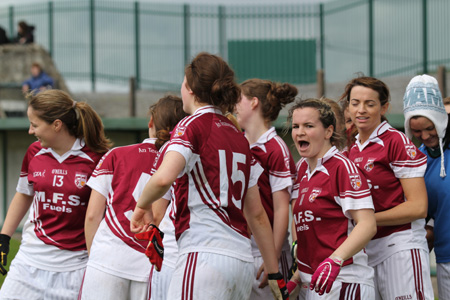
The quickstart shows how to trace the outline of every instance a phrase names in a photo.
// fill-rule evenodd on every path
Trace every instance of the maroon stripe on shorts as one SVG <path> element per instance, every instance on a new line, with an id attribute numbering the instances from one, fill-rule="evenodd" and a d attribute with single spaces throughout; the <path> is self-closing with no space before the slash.
<path id="1" fill-rule="evenodd" d="M 361 300 L 361 293 L 360 284 L 354 283 L 342 283 L 341 289 L 340 292 L 339 300 Z"/>
<path id="2" fill-rule="evenodd" d="M 423 300 L 425 299 L 423 289 L 423 282 L 422 265 L 420 253 L 420 250 L 416 249 L 412 249 L 411 252 L 413 266 L 414 274 L 415 291 L 418 300 Z"/>

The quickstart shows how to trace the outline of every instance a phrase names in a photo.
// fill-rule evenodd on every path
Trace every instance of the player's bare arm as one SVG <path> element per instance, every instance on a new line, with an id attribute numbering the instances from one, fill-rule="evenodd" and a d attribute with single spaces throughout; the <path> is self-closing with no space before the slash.
<path id="1" fill-rule="evenodd" d="M 427 214 L 428 201 L 424 177 L 417 177 L 415 178 L 403 178 L 399 179 L 405 195 L 406 201 L 403 203 L 391 209 L 381 212 L 375 214 L 378 226 L 389 226 L 406 224 L 418 219 L 425 218 Z"/>
<path id="2" fill-rule="evenodd" d="M 153 216 L 151 210 L 152 203 L 164 196 L 185 166 L 185 158 L 179 153 L 174 151 L 170 151 L 165 154 L 163 161 L 158 169 L 150 179 L 146 185 L 138 201 L 132 216 L 130 225 L 132 232 L 138 232 L 145 231 L 145 227 L 153 222 Z"/>
<path id="3" fill-rule="evenodd" d="M 85 233 L 86 245 L 88 253 L 90 253 L 90 249 L 95 235 L 102 220 L 105 212 L 106 206 L 106 198 L 102 194 L 95 190 L 92 190 L 91 193 L 88 206 L 86 213 L 85 224 Z"/>
<path id="4" fill-rule="evenodd" d="M 336 257 L 344 261 L 353 256 L 363 248 L 372 238 L 376 234 L 377 226 L 373 209 L 361 209 L 359 210 L 350 210 L 348 211 L 356 224 L 352 231 L 348 237 L 333 253 L 330 257 L 332 258 Z"/>
<path id="5" fill-rule="evenodd" d="M 23 217 L 24 217 L 31 205 L 33 200 L 33 196 L 27 195 L 17 192 L 13 198 L 9 208 L 2 228 L 1 233 L 10 236 L 14 233 Z"/>

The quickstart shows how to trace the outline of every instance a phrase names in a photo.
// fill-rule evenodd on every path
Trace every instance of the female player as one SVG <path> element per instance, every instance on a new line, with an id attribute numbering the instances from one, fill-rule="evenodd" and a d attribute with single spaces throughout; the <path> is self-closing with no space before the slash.
<path id="1" fill-rule="evenodd" d="M 106 154 L 96 168 L 88 182 L 92 190 L 86 215 L 85 228 L 86 241 L 89 257 L 81 291 L 81 299 L 147 299 L 150 265 L 147 258 L 144 254 L 148 242 L 138 241 L 130 231 L 130 216 L 143 189 L 150 176 L 149 173 L 158 155 L 158 150 L 170 137 L 169 133 L 186 114 L 183 112 L 181 99 L 174 96 L 166 96 L 150 107 L 149 138 L 138 144 L 114 148 Z M 160 201 L 170 201 L 170 196 Z"/>
<path id="2" fill-rule="evenodd" d="M 422 144 L 419 149 L 427 155 L 427 167 L 425 175 L 425 181 L 428 197 L 428 215 L 433 221 L 435 226 L 427 226 L 427 233 L 429 245 L 435 250 L 437 266 L 437 273 L 438 293 L 440 299 L 450 299 L 450 234 L 448 229 L 450 224 L 450 195 L 449 191 L 450 179 L 448 175 L 450 159 L 450 131 L 449 120 L 436 79 L 427 75 L 419 75 L 412 79 L 406 89 L 404 97 L 405 132 L 408 137 L 416 137 Z"/>
<path id="3" fill-rule="evenodd" d="M 180 255 L 169 288 L 168 299 L 249 299 L 253 277 L 253 260 L 247 226 L 247 221 L 261 251 L 269 277 L 269 283 L 279 299 L 287 298 L 287 292 L 282 294 L 279 287 L 285 284 L 279 271 L 270 224 L 260 201 L 256 184 L 259 173 L 251 173 L 251 167 L 254 163 L 247 140 L 222 113 L 226 111 L 232 111 L 240 95 L 240 91 L 234 80 L 234 73 L 221 58 L 207 53 L 199 53 L 185 69 L 185 77 L 181 89 L 184 111 L 191 115 L 180 122 L 174 131 L 159 168 L 147 184 L 138 202 L 131 221 L 132 232 L 146 230 L 152 219 L 151 203 L 160 198 L 174 182 L 175 206 L 175 231 Z"/>
<path id="4" fill-rule="evenodd" d="M 35 135 L 38 141 L 30 145 L 24 158 L 16 193 L 9 208 L 1 233 L 1 244 L 12 235 L 27 211 L 32 206 L 24 227 L 20 249 L 11 265 L 11 269 L 2 287 L 0 294 L 0 299 L 76 299 L 80 286 L 88 257 L 84 234 L 84 218 L 91 190 L 86 183 L 99 160 L 112 144 L 104 135 L 101 119 L 87 103 L 74 101 L 67 93 L 59 90 L 49 90 L 30 96 L 27 113 L 30 123 L 29 134 Z M 2 255 L 2 263 L 6 264 L 6 256 Z"/>
<path id="5" fill-rule="evenodd" d="M 429 257 L 424 228 L 427 209 L 427 194 L 423 176 L 426 168 L 426 158 L 404 134 L 391 127 L 387 122 L 384 117 L 389 105 L 389 89 L 382 81 L 371 77 L 358 77 L 348 83 L 342 98 L 349 103 L 349 111 L 353 122 L 359 133 L 356 137 L 356 143 L 349 151 L 349 158 L 359 167 L 371 184 L 378 228 L 377 233 L 365 249 L 369 257 L 369 265 L 375 268 L 375 283 L 377 299 L 409 299 L 434 299 L 430 276 Z"/>
<path id="6" fill-rule="evenodd" d="M 373 280 L 373 269 L 367 265 L 367 256 L 363 249 L 376 232 L 376 224 L 371 196 L 368 184 L 364 176 L 352 162 L 340 153 L 333 143 L 337 137 L 334 129 L 336 122 L 335 116 L 330 106 L 321 100 L 312 99 L 297 102 L 290 110 L 290 117 L 292 121 L 292 138 L 299 153 L 302 157 L 297 166 L 298 170 L 297 182 L 299 183 L 298 197 L 294 207 L 294 218 L 297 236 L 297 260 L 298 270 L 288 284 L 288 289 L 292 290 L 298 283 L 308 283 L 310 287 L 306 295 L 306 299 L 375 299 Z"/>
<path id="7" fill-rule="evenodd" d="M 290 84 L 278 84 L 267 80 L 251 79 L 241 83 L 241 97 L 236 106 L 236 111 L 238 123 L 245 131 L 245 135 L 250 144 L 251 152 L 264 170 L 258 180 L 258 184 L 262 202 L 272 226 L 276 254 L 279 261 L 279 268 L 287 282 L 289 267 L 292 262 L 288 237 L 289 207 L 292 186 L 295 173 L 295 164 L 288 148 L 284 141 L 277 134 L 274 127 L 270 124 L 277 119 L 279 113 L 283 106 L 294 101 L 298 89 Z M 263 266 L 263 258 L 252 236 L 252 252 L 254 259 L 254 280 L 250 299 L 273 299 L 272 293 L 267 285 L 267 273 L 263 278 L 261 274 Z"/>

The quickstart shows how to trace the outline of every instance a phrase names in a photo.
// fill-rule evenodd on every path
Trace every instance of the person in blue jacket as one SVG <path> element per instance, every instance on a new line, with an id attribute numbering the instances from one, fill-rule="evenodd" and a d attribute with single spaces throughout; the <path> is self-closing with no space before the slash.
<path id="1" fill-rule="evenodd" d="M 41 91 L 54 88 L 54 80 L 48 75 L 43 71 L 41 65 L 38 63 L 34 62 L 31 67 L 31 77 L 24 81 L 22 85 L 22 91 L 25 93 L 32 92 L 36 94 Z"/>
<path id="2" fill-rule="evenodd" d="M 436 267 L 439 299 L 450 299 L 450 175 L 445 174 L 450 171 L 450 123 L 436 79 L 425 74 L 416 76 L 408 84 L 404 97 L 405 133 L 410 138 L 414 135 L 422 144 L 419 150 L 427 155 L 427 169 L 424 177 L 426 185 L 428 198 L 428 216 L 430 220 L 427 224 L 427 238 L 430 250 L 434 247 L 437 265 Z"/>

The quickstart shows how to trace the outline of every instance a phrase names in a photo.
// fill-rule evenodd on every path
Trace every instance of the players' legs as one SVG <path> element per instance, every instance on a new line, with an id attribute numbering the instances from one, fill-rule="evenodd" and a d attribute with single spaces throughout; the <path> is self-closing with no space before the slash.
<path id="1" fill-rule="evenodd" d="M 67 272 L 51 272 L 35 268 L 28 265 L 16 258 L 12 262 L 10 270 L 0 291 L 0 299 L 25 299 L 29 300 L 38 299 L 52 299 L 63 300 L 76 299 L 78 294 L 84 272 L 84 267 L 83 269 Z"/>
<path id="2" fill-rule="evenodd" d="M 375 285 L 379 294 L 376 299 L 402 299 L 423 300 L 434 299 L 433 291 L 432 287 L 430 274 L 429 255 L 427 251 L 418 249 L 404 250 L 396 253 L 375 267 Z"/>
<path id="3" fill-rule="evenodd" d="M 130 280 L 115 276 L 104 272 L 94 268 L 90 266 L 87 266 L 80 293 L 81 298 L 78 298 L 82 300 L 115 299 L 128 299 L 129 291 Z M 145 297 L 147 294 L 147 289 L 145 292 Z"/>
<path id="4" fill-rule="evenodd" d="M 168 299 L 175 300 L 187 299 L 206 300 L 240 300 L 249 298 L 251 290 L 253 271 L 253 264 L 228 256 L 218 254 L 203 252 L 195 252 L 186 254 L 180 255 L 169 287 Z"/>
<path id="5" fill-rule="evenodd" d="M 148 287 L 149 283 L 147 282 L 134 281 L 130 281 L 130 286 L 128 299 L 132 300 L 136 299 L 137 300 L 141 299 L 143 300 L 147 300 L 148 298 Z"/>
<path id="6" fill-rule="evenodd" d="M 375 300 L 375 292 L 373 287 L 368 285 L 355 283 L 344 283 L 337 281 L 335 281 L 331 290 L 330 293 L 326 293 L 321 296 L 314 291 L 307 289 L 306 292 L 306 300 Z"/>
<path id="7" fill-rule="evenodd" d="M 438 288 L 439 299 L 450 299 L 450 263 L 437 263 L 436 267 Z"/>
<path id="8" fill-rule="evenodd" d="M 273 296 L 269 286 L 263 288 L 259 288 L 260 283 L 263 278 L 263 273 L 258 280 L 256 278 L 257 274 L 260 267 L 263 263 L 263 260 L 261 256 L 256 256 L 258 257 L 254 257 L 253 274 L 253 279 L 252 290 L 250 300 L 262 300 L 266 299 L 269 300 L 273 300 Z M 282 252 L 279 261 L 279 269 L 281 274 L 283 275 L 286 282 L 288 281 L 289 268 L 292 263 L 292 257 L 289 250 Z"/>
<path id="9" fill-rule="evenodd" d="M 167 295 L 170 283 L 173 273 L 175 269 L 163 263 L 160 273 L 153 269 L 151 281 L 151 300 L 164 300 L 168 299 Z"/>

